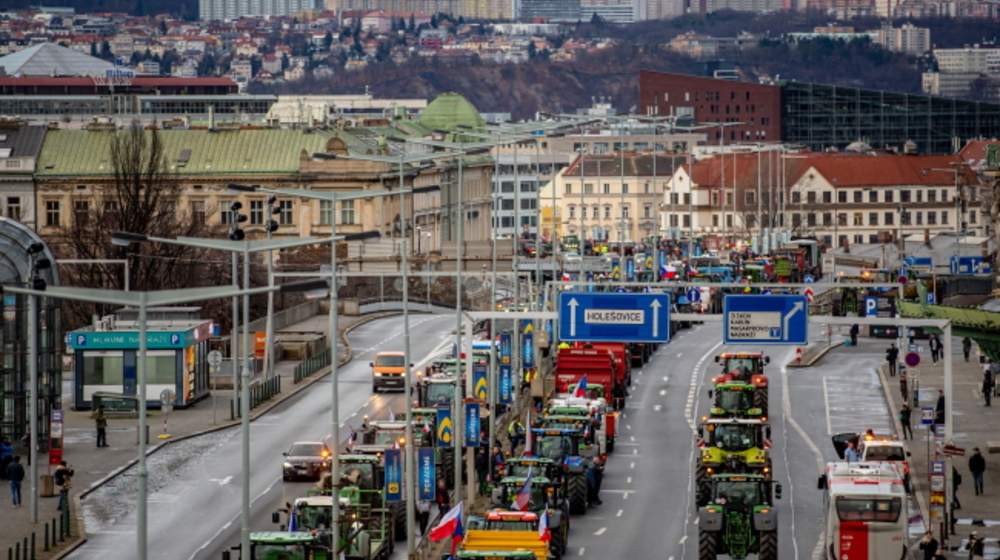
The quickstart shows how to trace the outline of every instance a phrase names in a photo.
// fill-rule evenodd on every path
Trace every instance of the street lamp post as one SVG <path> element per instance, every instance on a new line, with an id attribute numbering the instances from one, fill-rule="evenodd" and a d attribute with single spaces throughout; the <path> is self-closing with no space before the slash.
<path id="1" fill-rule="evenodd" d="M 412 371 L 410 367 L 410 333 L 408 291 L 409 293 L 409 262 L 408 258 L 405 195 L 432 192 L 441 189 L 437 184 L 419 188 L 405 189 L 404 184 L 407 164 L 424 163 L 435 158 L 427 154 L 390 156 L 362 155 L 340 155 L 314 152 L 313 157 L 319 159 L 339 159 L 365 161 L 398 165 L 399 188 L 398 193 L 400 204 L 399 212 L 400 222 L 403 315 L 404 327 L 404 385 L 406 421 L 404 425 L 404 452 L 405 456 L 404 483 L 404 501 L 407 505 L 406 510 L 407 542 L 408 558 L 413 558 L 415 554 L 415 541 L 414 537 L 415 521 L 414 501 L 415 479 L 415 462 L 412 429 Z M 423 167 L 414 169 L 418 174 Z"/>
<path id="2" fill-rule="evenodd" d="M 273 189 L 231 183 L 226 186 L 228 192 L 239 193 L 263 193 L 331 202 L 330 226 L 331 254 L 329 330 L 328 345 L 330 350 L 331 404 L 331 440 L 335 449 L 339 444 L 339 351 L 338 347 L 339 331 L 337 319 L 338 297 L 339 286 L 337 281 L 336 246 L 337 204 L 344 201 L 388 196 L 393 192 L 386 190 L 369 190 L 338 192 L 324 192 L 301 189 Z M 378 231 L 344 236 L 344 240 L 362 240 L 379 236 Z M 339 503 L 335 500 L 331 509 L 331 527 L 339 527 Z M 339 473 L 339 455 L 335 451 L 331 456 L 331 473 Z M 272 356 L 274 347 L 273 332 L 269 331 L 266 336 L 267 354 Z M 268 323 L 269 327 L 273 324 L 269 312 Z M 273 278 L 269 278 L 269 282 L 273 282 Z"/>
<path id="3" fill-rule="evenodd" d="M 268 286 L 246 290 L 235 289 L 230 286 L 168 290 L 150 292 L 110 290 L 87 288 L 37 286 L 27 287 L 5 286 L 1 289 L 6 292 L 59 299 L 135 307 L 139 309 L 139 339 L 137 376 L 138 380 L 138 423 L 139 442 L 137 476 L 138 495 L 137 514 L 137 559 L 143 560 L 147 558 L 148 510 L 148 472 L 146 452 L 147 406 L 147 309 L 151 307 L 171 305 L 236 296 L 246 296 L 278 290 L 283 292 L 300 291 L 313 295 L 326 289 L 326 281 L 314 281 L 286 284 L 279 287 Z M 37 340 L 29 342 L 29 347 L 36 352 L 29 357 L 33 361 L 37 360 Z M 29 337 L 34 338 L 38 335 L 29 330 Z M 249 471 L 245 471 L 245 477 L 249 478 Z"/>
<path id="4" fill-rule="evenodd" d="M 244 265 L 242 297 L 243 295 L 242 370 L 240 392 L 243 479 L 242 486 L 242 507 L 241 552 L 244 558 L 250 557 L 250 433 L 250 350 L 249 338 L 250 252 L 265 252 L 308 245 L 335 242 L 341 238 L 302 238 L 283 240 L 264 240 L 256 241 L 244 240 L 242 230 L 235 230 L 239 233 L 226 240 L 180 237 L 175 239 L 161 238 L 127 232 L 116 232 L 111 235 L 113 243 L 124 247 L 134 242 L 153 242 L 224 251 L 243 254 Z"/>

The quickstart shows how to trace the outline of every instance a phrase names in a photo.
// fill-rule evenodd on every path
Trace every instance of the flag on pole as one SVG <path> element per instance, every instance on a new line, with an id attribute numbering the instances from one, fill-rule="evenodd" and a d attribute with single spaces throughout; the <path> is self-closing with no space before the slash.
<path id="1" fill-rule="evenodd" d="M 298 530 L 297 525 L 298 524 L 296 510 L 293 508 L 291 511 L 289 518 L 289 526 L 288 530 L 291 532 L 295 532 Z"/>
<path id="2" fill-rule="evenodd" d="M 588 383 L 586 374 L 585 373 L 578 383 L 571 397 L 580 398 L 586 398 L 587 394 L 587 389 Z"/>
<path id="3" fill-rule="evenodd" d="M 518 491 L 515 500 L 512 505 L 512 510 L 523 511 L 527 511 L 529 505 L 533 475 L 532 468 L 530 465 L 525 482 Z"/>
<path id="4" fill-rule="evenodd" d="M 424 434 L 427 434 L 431 432 L 431 429 L 429 425 L 425 419 L 425 421 L 423 425 L 422 430 Z"/>
<path id="5" fill-rule="evenodd" d="M 389 420 L 390 422 L 394 422 L 395 421 L 395 417 L 394 413 L 390 408 L 389 413 Z"/>
<path id="6" fill-rule="evenodd" d="M 547 510 L 543 512 L 539 522 L 539 539 L 543 542 L 547 543 L 551 541 L 551 533 L 549 527 L 549 518 Z"/>
<path id="7" fill-rule="evenodd" d="M 588 422 L 585 427 L 584 438 L 590 438 L 591 432 L 591 426 L 589 422 Z"/>
<path id="8" fill-rule="evenodd" d="M 430 535 L 431 542 L 437 542 L 449 537 L 454 538 L 453 543 L 461 540 L 464 535 L 462 520 L 462 503 L 460 502 L 445 514 L 438 525 L 432 528 Z"/>
<path id="9" fill-rule="evenodd" d="M 351 431 L 348 441 L 348 445 L 349 447 L 354 445 L 356 441 L 357 437 L 357 435 L 353 427 L 349 425 L 349 427 Z"/>

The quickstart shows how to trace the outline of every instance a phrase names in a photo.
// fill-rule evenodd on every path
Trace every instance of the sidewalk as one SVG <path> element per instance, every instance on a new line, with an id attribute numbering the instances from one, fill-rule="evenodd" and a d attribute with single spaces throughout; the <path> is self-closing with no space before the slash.
<path id="1" fill-rule="evenodd" d="M 963 480 L 957 495 L 962 508 L 955 511 L 955 535 L 948 533 L 946 549 L 954 551 L 961 547 L 971 532 L 975 531 L 987 539 L 985 559 L 995 559 L 1000 553 L 997 542 L 1000 537 L 1000 508 L 997 504 L 1000 496 L 1000 434 L 997 429 L 1000 418 L 1000 403 L 987 408 L 981 391 L 982 371 L 975 348 L 969 362 L 965 362 L 961 350 L 961 338 L 953 337 L 951 344 L 953 362 L 953 377 L 952 406 L 954 426 L 954 445 L 966 450 L 965 456 L 951 459 L 939 454 L 938 460 L 945 460 L 950 479 L 952 465 L 959 472 Z M 929 429 L 920 424 L 920 407 L 935 407 L 939 388 L 943 388 L 944 367 L 942 360 L 936 365 L 932 363 L 926 341 L 919 342 L 922 360 L 916 376 L 910 375 L 910 393 L 908 402 L 913 411 L 912 422 L 914 439 L 907 442 L 911 456 L 909 461 L 911 476 L 923 517 L 927 519 L 929 472 L 928 454 L 934 460 L 935 442 L 931 441 L 928 453 Z M 878 367 L 893 419 L 897 419 L 903 401 L 898 376 L 888 376 L 887 366 L 883 360 Z M 968 459 L 975 447 L 979 447 L 986 460 L 987 468 L 984 479 L 984 495 L 974 495 L 972 476 L 968 468 Z M 966 558 L 968 554 L 963 547 L 960 552 L 948 552 L 949 558 Z M 941 541 L 940 526 L 935 523 L 934 529 L 936 537 Z M 902 435 L 902 429 L 897 420 L 897 432 Z"/>
<path id="2" fill-rule="evenodd" d="M 68 401 L 64 401 L 65 419 L 64 459 L 75 468 L 71 497 L 75 497 L 72 512 L 74 519 L 72 535 L 57 551 L 41 552 L 45 524 L 57 516 L 58 494 L 54 497 L 38 497 L 38 524 L 30 524 L 30 484 L 26 477 L 23 488 L 22 507 L 13 509 L 7 484 L 1 485 L 0 516 L 3 520 L 3 529 L 0 533 L 0 556 L 7 557 L 7 551 L 35 531 L 39 560 L 57 558 L 85 539 L 85 532 L 80 501 L 86 499 L 86 495 L 129 467 L 137 461 L 138 432 L 136 419 L 109 419 L 107 431 L 108 448 L 96 449 L 96 431 L 90 411 L 69 410 Z M 176 409 L 165 418 L 161 410 L 150 410 L 147 419 L 149 430 L 148 449 L 151 454 L 177 441 L 206 432 L 240 424 L 240 420 L 230 421 L 231 390 L 217 391 L 214 405 L 212 397 L 204 399 L 185 409 Z M 328 372 L 326 367 L 297 385 L 293 383 L 293 370 L 299 362 L 286 360 L 275 363 L 275 375 L 281 377 L 281 393 L 251 412 L 253 418 L 260 416 L 279 403 L 297 393 Z M 345 336 L 355 327 L 386 314 L 375 314 L 361 317 L 339 317 L 341 364 L 350 361 L 352 350 Z M 329 316 L 323 313 L 286 328 L 282 331 L 329 333 Z M 39 474 L 50 474 L 55 467 L 49 467 L 47 454 L 41 454 Z M 30 475 L 26 462 L 27 449 L 19 446 L 17 453 L 22 456 Z M 170 438 L 159 438 L 168 433 Z"/>

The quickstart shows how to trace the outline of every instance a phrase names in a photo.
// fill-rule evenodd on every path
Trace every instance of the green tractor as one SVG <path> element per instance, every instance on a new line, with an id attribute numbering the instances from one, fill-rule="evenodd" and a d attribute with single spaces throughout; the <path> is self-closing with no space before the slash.
<path id="1" fill-rule="evenodd" d="M 329 537 L 307 531 L 297 531 L 295 532 L 254 532 L 250 534 L 250 551 L 252 560 L 332 560 L 335 556 L 329 545 Z M 235 546 L 230 550 L 223 550 L 222 555 L 222 560 L 240 559 L 240 546 Z"/>
<path id="2" fill-rule="evenodd" d="M 533 457 L 550 459 L 561 468 L 560 477 L 566 481 L 567 496 L 571 513 L 576 514 L 587 514 L 587 506 L 588 484 L 586 475 L 587 463 L 585 459 L 597 457 L 598 451 L 596 446 L 586 444 L 581 430 L 575 427 L 570 429 L 564 428 L 533 428 L 531 452 Z"/>
<path id="3" fill-rule="evenodd" d="M 385 485 L 385 467 L 381 454 L 368 455 L 364 454 L 339 455 L 339 485 L 341 502 L 367 506 L 374 517 L 378 517 L 387 523 L 388 536 L 403 539 L 406 534 L 406 502 L 386 502 L 383 490 Z M 317 484 L 320 491 L 328 494 L 332 492 L 333 478 L 326 473 Z M 386 516 L 381 515 L 384 509 Z"/>
<path id="4" fill-rule="evenodd" d="M 562 557 L 567 552 L 570 523 L 570 507 L 561 484 L 555 480 L 532 474 L 528 510 L 540 516 L 544 510 L 548 512 L 551 537 L 550 549 L 556 558 Z M 498 483 L 494 484 L 492 500 L 494 507 L 498 510 L 506 510 L 511 507 L 517 497 L 518 492 L 522 489 L 527 481 L 526 477 L 508 476 Z M 497 530 L 507 514 L 494 511 L 487 514 L 485 522 L 487 526 L 481 528 Z M 533 530 L 537 531 L 537 518 Z M 510 515 L 516 515 L 521 512 L 511 512 Z"/>
<path id="5" fill-rule="evenodd" d="M 759 418 L 735 419 L 703 418 L 697 443 L 699 450 L 696 469 L 696 482 L 700 489 L 713 475 L 722 473 L 737 474 L 755 474 L 770 479 L 772 475 L 772 462 L 768 452 L 771 446 L 771 427 Z"/>
<path id="6" fill-rule="evenodd" d="M 698 491 L 698 500 L 704 504 L 699 508 L 699 560 L 716 560 L 718 555 L 726 555 L 733 560 L 741 560 L 756 552 L 758 560 L 778 560 L 778 520 L 774 500 L 781 498 L 781 485 L 763 476 L 750 475 L 718 474 L 713 476 Z"/>
<path id="7" fill-rule="evenodd" d="M 768 388 L 762 388 L 750 383 L 739 381 L 729 381 L 720 383 L 708 391 L 709 397 L 714 399 L 713 405 L 709 412 L 712 417 L 759 418 L 766 420 L 767 411 L 766 407 L 767 403 L 766 399 L 760 399 L 758 393 L 762 391 L 766 392 Z M 761 404 L 766 408 L 761 408 Z"/>
<path id="8" fill-rule="evenodd" d="M 545 477 L 551 480 L 558 480 L 561 475 L 561 467 L 553 459 L 530 456 L 523 456 L 518 458 L 510 457 L 504 461 L 501 479 L 505 477 L 518 477 L 522 478 L 526 477 L 529 470 L 536 475 Z"/>

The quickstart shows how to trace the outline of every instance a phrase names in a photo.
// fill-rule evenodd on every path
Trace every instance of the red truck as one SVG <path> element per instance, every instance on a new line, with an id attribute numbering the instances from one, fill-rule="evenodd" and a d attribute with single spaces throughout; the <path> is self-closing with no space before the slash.
<path id="1" fill-rule="evenodd" d="M 630 386 L 632 382 L 631 375 L 631 358 L 630 353 L 625 343 L 595 342 L 581 344 L 577 342 L 577 347 L 582 347 L 587 344 L 592 348 L 609 350 L 614 355 L 616 367 L 616 379 L 626 386 Z"/>
<path id="2" fill-rule="evenodd" d="M 599 384 L 603 386 L 605 395 L 610 395 L 609 402 L 615 409 L 623 409 L 626 392 L 626 371 L 623 365 L 627 364 L 623 343 L 620 355 L 607 348 L 599 347 L 564 348 L 559 350 L 555 369 L 556 389 L 557 393 L 567 393 L 569 386 L 578 382 L 586 375 L 588 384 Z"/>

